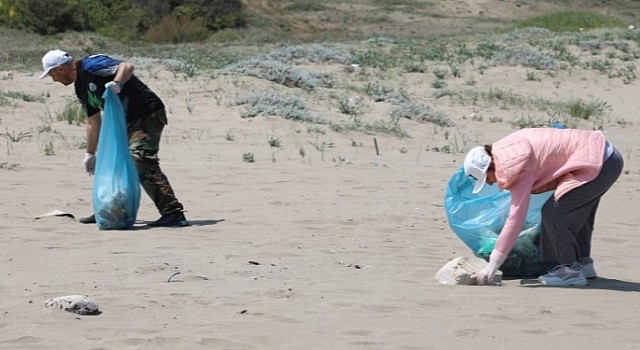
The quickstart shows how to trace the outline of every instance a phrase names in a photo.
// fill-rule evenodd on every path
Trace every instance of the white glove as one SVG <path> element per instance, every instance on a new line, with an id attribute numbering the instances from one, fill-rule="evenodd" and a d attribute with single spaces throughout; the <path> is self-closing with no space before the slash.
<path id="1" fill-rule="evenodd" d="M 90 175 L 94 175 L 95 170 L 96 158 L 95 154 L 90 153 L 86 153 L 84 159 L 84 165 L 86 170 Z"/>
<path id="2" fill-rule="evenodd" d="M 494 284 L 493 280 L 496 272 L 499 268 L 504 262 L 506 260 L 507 256 L 498 251 L 499 250 L 494 249 L 491 254 L 488 264 L 479 272 L 471 276 L 473 278 L 475 277 L 477 279 L 478 285 L 489 284 Z"/>
<path id="3" fill-rule="evenodd" d="M 105 88 L 116 94 L 118 94 L 120 93 L 122 88 L 122 84 L 119 83 L 114 81 L 111 81 L 105 84 Z"/>

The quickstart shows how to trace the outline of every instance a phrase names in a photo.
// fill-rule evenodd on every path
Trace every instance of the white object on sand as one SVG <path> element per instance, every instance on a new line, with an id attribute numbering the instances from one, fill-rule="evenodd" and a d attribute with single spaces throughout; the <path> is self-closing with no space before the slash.
<path id="1" fill-rule="evenodd" d="M 101 312 L 97 303 L 96 300 L 87 296 L 79 295 L 71 295 L 67 296 L 63 296 L 49 299 L 44 303 L 44 307 L 47 308 L 59 309 L 82 315 L 99 315 Z"/>
<path id="2" fill-rule="evenodd" d="M 462 256 L 452 260 L 447 263 L 436 273 L 435 277 L 438 282 L 442 284 L 453 285 L 478 285 L 477 279 L 470 277 L 474 274 L 478 272 L 487 265 L 486 261 L 477 257 L 472 257 Z M 498 270 L 492 282 L 487 285 L 500 285 L 502 278 L 502 272 Z"/>
<path id="3" fill-rule="evenodd" d="M 35 217 L 35 219 L 39 219 L 44 217 L 57 216 L 69 217 L 73 219 L 75 219 L 74 215 L 64 212 L 60 210 L 54 210 L 46 214 L 40 215 Z"/>

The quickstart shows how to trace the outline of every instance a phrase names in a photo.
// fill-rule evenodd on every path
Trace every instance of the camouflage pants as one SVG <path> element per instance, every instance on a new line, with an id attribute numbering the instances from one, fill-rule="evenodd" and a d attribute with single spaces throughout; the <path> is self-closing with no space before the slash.
<path id="1" fill-rule="evenodd" d="M 135 125 L 128 125 L 129 150 L 136 166 L 141 184 L 145 191 L 152 200 L 162 216 L 164 215 L 184 210 L 183 206 L 177 199 L 167 177 L 160 168 L 158 155 L 160 140 L 163 129 L 167 122 L 165 111 L 161 110 L 153 113 L 143 120 Z"/>

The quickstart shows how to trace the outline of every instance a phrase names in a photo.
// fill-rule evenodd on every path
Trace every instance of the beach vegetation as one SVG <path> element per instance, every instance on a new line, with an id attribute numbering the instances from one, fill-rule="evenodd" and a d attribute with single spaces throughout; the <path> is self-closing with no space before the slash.
<path id="1" fill-rule="evenodd" d="M 55 155 L 55 151 L 53 142 L 52 140 L 48 140 L 44 142 L 43 152 L 45 156 L 51 156 Z"/>
<path id="2" fill-rule="evenodd" d="M 623 28 L 627 26 L 625 22 L 619 18 L 594 12 L 576 11 L 559 11 L 557 12 L 543 15 L 524 20 L 518 23 L 517 27 L 521 28 L 528 27 L 535 27 L 544 28 L 554 32 L 577 32 L 590 29 L 607 28 Z"/>
<path id="3" fill-rule="evenodd" d="M 11 171 L 18 169 L 19 163 L 12 163 L 4 162 L 0 162 L 0 169 Z"/>
<path id="4" fill-rule="evenodd" d="M 56 112 L 56 121 L 66 121 L 70 125 L 79 125 L 85 122 L 85 116 L 80 104 L 75 100 L 71 100 L 66 103 L 64 107 L 61 112 Z"/>
<path id="5" fill-rule="evenodd" d="M 453 120 L 445 113 L 437 110 L 423 103 L 416 103 L 408 102 L 399 104 L 393 107 L 390 114 L 391 118 L 396 120 L 403 119 L 407 119 L 423 123 L 432 123 L 441 126 L 445 126 L 449 127 L 454 125 Z"/>
<path id="6" fill-rule="evenodd" d="M 240 106 L 244 104 L 245 108 L 241 113 L 241 118 L 253 118 L 262 114 L 266 116 L 280 116 L 286 119 L 321 124 L 326 124 L 329 122 L 321 117 L 313 116 L 310 112 L 304 99 L 292 94 L 283 94 L 272 92 L 254 92 L 238 97 L 232 102 L 232 106 Z"/>
<path id="7" fill-rule="evenodd" d="M 10 133 L 7 129 L 4 133 L 0 133 L 0 137 L 8 141 L 6 142 L 17 143 L 25 139 L 30 139 L 33 135 L 28 131 L 20 130 L 18 133 L 16 130 L 12 130 Z"/>
<path id="8" fill-rule="evenodd" d="M 244 162 L 252 163 L 256 161 L 255 160 L 254 153 L 250 152 L 245 152 L 247 153 L 243 153 L 242 158 Z"/>

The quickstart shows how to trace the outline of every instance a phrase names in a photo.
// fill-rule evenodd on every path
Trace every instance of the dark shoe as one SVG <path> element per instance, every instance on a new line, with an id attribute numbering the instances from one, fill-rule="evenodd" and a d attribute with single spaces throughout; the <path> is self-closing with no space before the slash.
<path id="1" fill-rule="evenodd" d="M 79 221 L 80 223 L 85 224 L 95 224 L 96 222 L 95 215 L 92 214 L 92 215 L 85 217 L 80 218 Z"/>
<path id="2" fill-rule="evenodd" d="M 164 215 L 159 219 L 151 223 L 147 224 L 148 226 L 159 227 L 182 227 L 189 226 L 189 223 L 185 217 L 183 212 L 176 212 Z"/>

